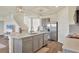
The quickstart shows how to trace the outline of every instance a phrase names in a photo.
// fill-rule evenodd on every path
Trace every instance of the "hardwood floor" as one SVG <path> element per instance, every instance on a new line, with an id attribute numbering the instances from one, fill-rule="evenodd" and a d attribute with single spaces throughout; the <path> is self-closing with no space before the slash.
<path id="1" fill-rule="evenodd" d="M 9 42 L 7 41 L 9 41 L 7 37 L 6 38 L 2 35 L 0 35 L 0 47 L 1 45 L 6 46 L 2 48 L 1 46 L 0 49 L 0 53 L 9 53 Z"/>
<path id="2" fill-rule="evenodd" d="M 47 45 L 47 46 L 49 49 L 49 53 L 58 53 L 59 51 L 62 52 L 64 50 L 62 48 L 63 44 L 55 41 L 49 41 Z"/>
<path id="3" fill-rule="evenodd" d="M 62 44 L 58 42 L 52 41 L 48 41 L 48 42 L 47 46 L 44 47 L 40 49 L 37 53 L 39 52 L 42 53 L 61 53 L 63 51 L 62 46 L 64 44 Z M 48 49 L 47 50 L 47 48 L 48 48 Z"/>

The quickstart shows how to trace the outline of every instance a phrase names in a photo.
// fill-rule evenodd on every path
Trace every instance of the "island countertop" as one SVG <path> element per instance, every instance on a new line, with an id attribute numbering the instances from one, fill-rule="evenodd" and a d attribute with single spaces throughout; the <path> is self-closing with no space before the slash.
<path id="1" fill-rule="evenodd" d="M 26 33 L 16 34 L 12 34 L 10 35 L 12 39 L 13 38 L 17 38 L 18 39 L 26 37 L 31 37 L 37 35 L 43 34 L 47 34 L 47 32 L 36 32 L 34 33 Z"/>

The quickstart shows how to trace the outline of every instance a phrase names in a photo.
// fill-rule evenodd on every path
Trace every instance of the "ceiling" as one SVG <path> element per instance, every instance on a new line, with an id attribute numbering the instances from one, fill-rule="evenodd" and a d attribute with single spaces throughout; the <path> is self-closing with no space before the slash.
<path id="1" fill-rule="evenodd" d="M 34 15 L 46 16 L 51 15 L 55 13 L 64 7 L 60 7 L 50 6 L 24 6 L 22 7 L 25 14 L 25 15 L 29 15 L 36 16 Z M 3 16 L 10 15 L 11 14 L 15 14 L 16 12 L 16 8 L 19 6 L 15 7 L 17 6 L 0 6 L 0 15 Z"/>

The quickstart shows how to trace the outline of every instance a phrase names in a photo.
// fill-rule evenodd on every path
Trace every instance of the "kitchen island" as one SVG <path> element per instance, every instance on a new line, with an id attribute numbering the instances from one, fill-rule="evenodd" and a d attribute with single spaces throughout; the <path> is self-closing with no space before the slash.
<path id="1" fill-rule="evenodd" d="M 37 51 L 42 47 L 47 44 L 48 38 L 48 33 L 42 32 L 39 32 L 35 33 L 29 33 L 25 34 L 27 33 L 15 34 L 9 36 L 9 52 L 12 53 L 33 53 Z"/>

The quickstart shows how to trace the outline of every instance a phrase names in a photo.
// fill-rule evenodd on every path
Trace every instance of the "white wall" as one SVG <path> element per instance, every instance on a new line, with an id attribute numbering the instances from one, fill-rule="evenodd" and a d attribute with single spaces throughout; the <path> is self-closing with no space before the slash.
<path id="1" fill-rule="evenodd" d="M 58 26 L 58 41 L 62 43 L 64 42 L 64 38 L 69 34 L 69 22 L 68 11 L 68 7 L 66 7 L 64 8 L 57 13 Z"/>
<path id="2" fill-rule="evenodd" d="M 69 32 L 70 34 L 75 33 L 79 33 L 79 24 L 72 24 L 70 25 L 69 26 Z"/>
<path id="3" fill-rule="evenodd" d="M 75 20 L 74 22 L 75 19 L 74 14 L 75 16 L 76 6 L 71 6 L 69 7 L 68 8 L 69 12 L 68 10 L 69 16 L 69 24 L 75 24 Z"/>

